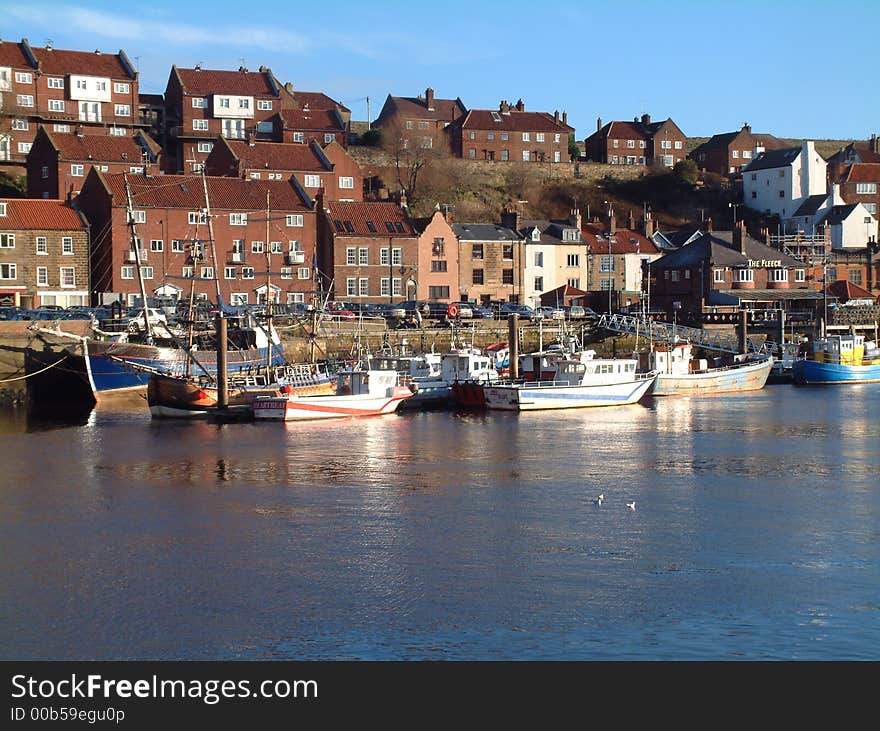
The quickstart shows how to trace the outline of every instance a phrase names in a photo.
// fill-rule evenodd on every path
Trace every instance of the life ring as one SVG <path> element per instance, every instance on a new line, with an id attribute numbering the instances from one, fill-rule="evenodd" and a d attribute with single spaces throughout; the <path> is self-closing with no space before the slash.
<path id="1" fill-rule="evenodd" d="M 450 303 L 447 308 L 447 317 L 452 318 L 457 318 L 460 313 L 460 309 L 458 305 L 454 303 Z"/>

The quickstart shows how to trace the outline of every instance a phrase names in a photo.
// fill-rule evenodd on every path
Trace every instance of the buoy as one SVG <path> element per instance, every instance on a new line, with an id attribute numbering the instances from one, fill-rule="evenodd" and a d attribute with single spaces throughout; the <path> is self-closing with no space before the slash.
<path id="1" fill-rule="evenodd" d="M 452 318 L 457 318 L 460 312 L 459 306 L 454 303 L 450 303 L 447 309 L 447 317 Z"/>

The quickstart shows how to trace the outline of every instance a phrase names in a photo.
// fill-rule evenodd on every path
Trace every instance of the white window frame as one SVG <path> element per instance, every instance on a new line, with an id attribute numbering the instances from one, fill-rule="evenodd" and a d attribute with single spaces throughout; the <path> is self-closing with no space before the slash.
<path id="1" fill-rule="evenodd" d="M 248 266 L 243 266 L 241 272 L 241 277 L 244 281 L 244 279 L 255 279 L 255 271 L 254 267 Z"/>
<path id="2" fill-rule="evenodd" d="M 271 111 L 273 108 L 273 100 L 259 99 L 257 101 L 257 109 L 261 111 Z"/>
<path id="3" fill-rule="evenodd" d="M 15 74 L 15 79 L 16 83 L 30 84 L 33 83 L 33 75 L 28 72 L 24 72 L 17 71 Z"/>
<path id="4" fill-rule="evenodd" d="M 311 188 L 320 188 L 321 184 L 320 176 L 312 174 L 305 174 L 304 177 L 304 186 Z"/>
<path id="5" fill-rule="evenodd" d="M 325 133 L 324 136 L 324 144 L 328 144 L 334 141 L 335 139 L 335 134 L 333 133 Z"/>
<path id="6" fill-rule="evenodd" d="M 783 268 L 774 268 L 768 270 L 768 282 L 777 283 L 788 283 L 788 270 Z"/>
<path id="7" fill-rule="evenodd" d="M 297 275 L 299 280 L 306 280 L 310 279 L 311 275 L 311 271 L 310 267 L 299 267 L 297 270 Z"/>
<path id="8" fill-rule="evenodd" d="M 346 277 L 346 297 L 353 297 L 357 296 L 357 277 Z"/>
<path id="9" fill-rule="evenodd" d="M 197 147 L 198 152 L 203 153 L 208 153 L 212 152 L 214 143 L 213 142 L 209 142 L 199 141 Z"/>
<path id="10" fill-rule="evenodd" d="M 0 263 L 0 280 L 9 281 L 17 280 L 17 263 Z M 5 268 L 6 275 L 3 274 Z"/>
<path id="11" fill-rule="evenodd" d="M 720 268 L 713 268 L 713 283 L 725 283 L 725 270 Z"/>
<path id="12" fill-rule="evenodd" d="M 48 110 L 51 112 L 65 112 L 65 104 L 64 100 L 50 99 L 48 102 Z"/>
<path id="13" fill-rule="evenodd" d="M 15 249 L 15 234 L 9 233 L 0 233 L 0 249 Z"/>
<path id="14" fill-rule="evenodd" d="M 544 142 L 545 140 L 545 134 L 543 133 L 538 132 L 537 134 L 536 132 L 535 138 L 536 142 Z"/>
<path id="15" fill-rule="evenodd" d="M 48 256 L 48 241 L 47 237 L 43 236 L 36 236 L 35 239 L 35 245 L 36 255 L 44 256 Z"/>
<path id="16" fill-rule="evenodd" d="M 192 125 L 193 131 L 209 131 L 209 121 L 206 119 L 192 119 Z"/>
<path id="17" fill-rule="evenodd" d="M 305 137 L 303 132 L 293 132 L 292 139 L 294 143 L 304 143 Z"/>
<path id="18" fill-rule="evenodd" d="M 232 280 L 236 279 L 237 275 L 237 268 L 233 266 L 224 266 L 224 279 L 228 280 Z"/>
<path id="19" fill-rule="evenodd" d="M 523 132 L 522 135 L 522 141 L 525 142 L 530 142 L 531 140 L 531 136 L 530 132 Z"/>
<path id="20" fill-rule="evenodd" d="M 304 218 L 302 214 L 287 214 L 286 217 L 286 227 L 303 227 L 304 223 Z"/>
<path id="21" fill-rule="evenodd" d="M 188 212 L 188 222 L 190 225 L 203 224 L 207 224 L 207 215 L 206 211 L 202 210 L 203 211 Z"/>
<path id="22" fill-rule="evenodd" d="M 130 105 L 124 104 L 114 104 L 114 112 L 115 116 L 122 116 L 126 117 L 131 116 L 131 110 Z"/>
<path id="23" fill-rule="evenodd" d="M 127 83 L 118 82 L 114 82 L 114 93 L 123 94 L 130 94 L 130 85 Z"/>
<path id="24" fill-rule="evenodd" d="M 47 77 L 47 88 L 52 89 L 59 89 L 63 90 L 65 88 L 64 83 L 64 79 L 60 77 Z"/>
<path id="25" fill-rule="evenodd" d="M 754 281 L 754 270 L 750 268 L 739 268 L 734 270 L 734 282 L 746 283 Z"/>
<path id="26" fill-rule="evenodd" d="M 346 265 L 350 265 L 353 266 L 357 264 L 357 247 L 346 247 Z"/>
<path id="27" fill-rule="evenodd" d="M 192 108 L 207 108 L 208 104 L 207 103 L 207 98 L 203 97 L 192 97 Z"/>
<path id="28" fill-rule="evenodd" d="M 29 123 L 27 119 L 17 119 L 12 120 L 12 129 L 18 131 L 29 131 Z"/>
<path id="29" fill-rule="evenodd" d="M 36 266 L 36 282 L 37 286 L 49 286 L 48 271 L 48 266 Z"/>
<path id="30" fill-rule="evenodd" d="M 160 239 L 150 239 L 150 251 L 158 253 L 164 251 L 164 240 Z"/>
<path id="31" fill-rule="evenodd" d="M 33 95 L 18 94 L 16 98 L 16 102 L 18 106 L 27 107 L 34 107 L 34 99 Z"/>
<path id="32" fill-rule="evenodd" d="M 200 279 L 214 279 L 214 270 L 213 266 L 201 266 L 201 272 Z"/>
<path id="33" fill-rule="evenodd" d="M 795 269 L 795 283 L 802 283 L 806 281 L 806 274 L 805 269 L 800 269 Z"/>
<path id="34" fill-rule="evenodd" d="M 61 240 L 62 246 L 62 255 L 74 255 L 73 236 L 63 236 Z"/>
<path id="35" fill-rule="evenodd" d="M 135 277 L 135 267 L 131 265 L 122 265 L 120 273 L 120 278 L 123 280 L 133 280 Z"/>
<path id="36" fill-rule="evenodd" d="M 248 213 L 229 213 L 229 225 L 240 226 L 247 226 L 248 222 Z"/>
<path id="37" fill-rule="evenodd" d="M 339 189 L 354 189 L 354 178 L 350 176 L 340 176 L 339 179 Z"/>
<path id="38" fill-rule="evenodd" d="M 71 164 L 71 176 L 76 177 L 84 177 L 84 164 Z"/>

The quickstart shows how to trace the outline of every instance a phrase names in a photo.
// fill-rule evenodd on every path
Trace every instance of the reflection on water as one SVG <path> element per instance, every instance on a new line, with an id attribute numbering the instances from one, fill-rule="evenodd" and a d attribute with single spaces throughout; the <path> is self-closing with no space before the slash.
<path id="1" fill-rule="evenodd" d="M 16 413 L 0 415 L 0 556 L 2 655 L 17 658 L 393 659 L 456 658 L 592 659 L 829 658 L 876 659 L 880 654 L 880 593 L 876 422 L 880 389 L 800 389 L 778 386 L 736 398 L 659 399 L 630 407 L 522 414 L 417 412 L 378 418 L 293 424 L 217 424 L 151 421 L 145 409 L 97 409 L 70 422 L 44 423 Z"/>

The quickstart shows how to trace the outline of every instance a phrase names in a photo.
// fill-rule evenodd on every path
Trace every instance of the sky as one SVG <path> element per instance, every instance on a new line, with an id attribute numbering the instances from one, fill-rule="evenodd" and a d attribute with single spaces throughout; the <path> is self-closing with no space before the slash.
<path id="1" fill-rule="evenodd" d="M 439 2 L 338 0 L 326 4 L 265 1 L 256 4 L 201 0 L 126 3 L 91 0 L 85 5 L 47 0 L 27 3 L 2 1 L 2 41 L 28 40 L 33 45 L 79 50 L 124 51 L 140 70 L 141 92 L 163 93 L 173 64 L 186 68 L 236 69 L 268 66 L 279 80 L 305 91 L 321 91 L 352 109 L 352 120 L 366 120 L 377 117 L 387 96 L 416 96 L 432 86 L 437 98 L 460 98 L 469 109 L 497 109 L 500 100 L 523 101 L 527 111 L 565 112 L 580 141 L 596 129 L 596 121 L 627 120 L 647 112 L 654 119 L 672 118 L 687 136 L 698 137 L 736 130 L 748 121 L 754 131 L 794 139 L 866 139 L 880 130 L 880 104 L 873 59 L 880 22 L 875 0 L 776 0 L 724 2 L 713 0 L 558 1 L 547 5 L 538 1 L 443 0 Z"/>

